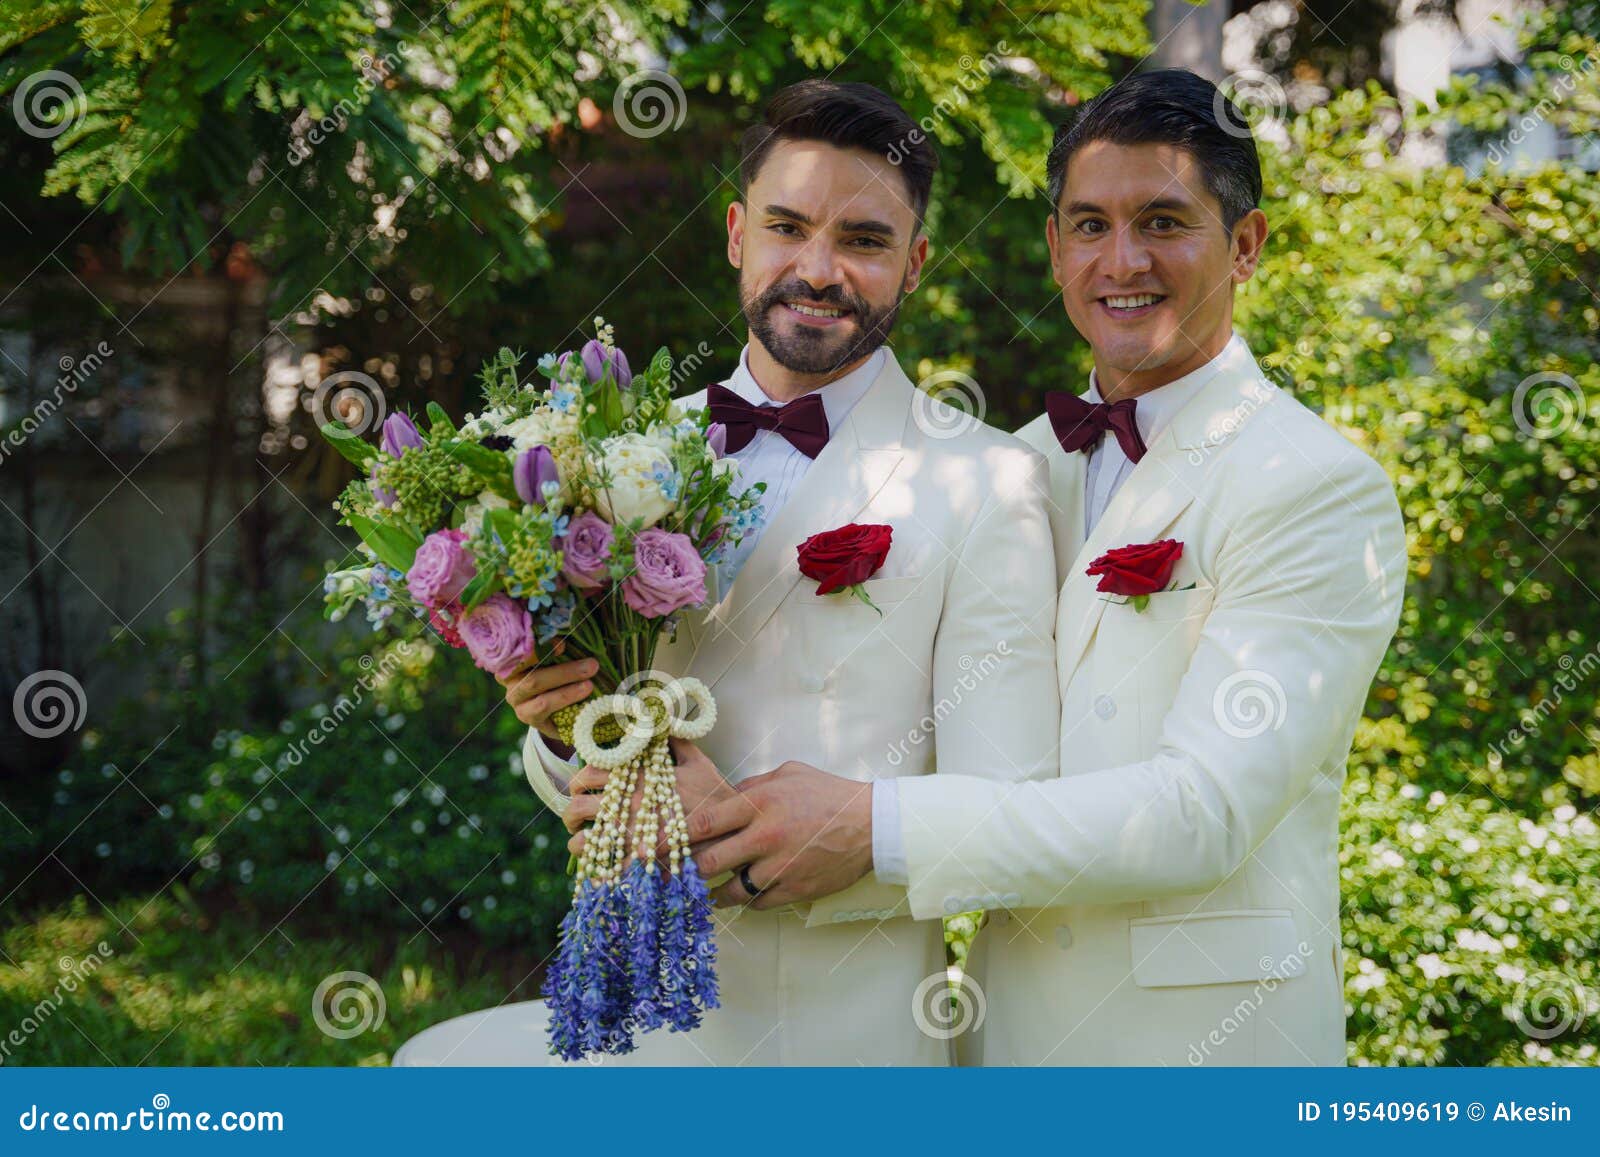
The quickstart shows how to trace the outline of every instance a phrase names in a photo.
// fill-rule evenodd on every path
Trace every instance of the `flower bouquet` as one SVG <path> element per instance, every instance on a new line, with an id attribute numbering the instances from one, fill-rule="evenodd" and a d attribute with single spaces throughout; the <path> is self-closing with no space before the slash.
<path id="1" fill-rule="evenodd" d="M 503 677 L 539 654 L 597 660 L 596 694 L 556 715 L 556 724 L 586 762 L 612 770 L 577 870 L 573 905 L 562 923 L 560 948 L 546 979 L 552 1051 L 566 1058 L 632 1051 L 634 1029 L 692 1029 L 718 1001 L 707 889 L 689 855 L 687 825 L 676 790 L 668 737 L 699 739 L 715 724 L 715 707 L 706 688 L 694 679 L 671 679 L 649 669 L 657 642 L 682 612 L 707 602 L 706 570 L 761 524 L 761 485 L 740 490 L 734 463 L 722 455 L 724 433 L 701 412 L 686 412 L 671 399 L 671 360 L 665 348 L 636 376 L 600 318 L 597 337 L 578 351 L 539 359 L 540 381 L 520 381 L 521 355 L 504 349 L 481 371 L 485 408 L 456 426 L 438 404 L 428 403 L 426 431 L 402 413 L 386 418 L 377 448 L 333 421 L 322 432 L 362 473 L 334 503 L 343 521 L 361 536 L 366 565 L 330 572 L 325 584 L 327 614 L 340 620 L 359 602 L 374 625 L 389 622 L 397 608 L 428 622 L 449 645 L 465 648 L 478 666 Z M 643 802 L 630 818 L 636 791 Z"/>

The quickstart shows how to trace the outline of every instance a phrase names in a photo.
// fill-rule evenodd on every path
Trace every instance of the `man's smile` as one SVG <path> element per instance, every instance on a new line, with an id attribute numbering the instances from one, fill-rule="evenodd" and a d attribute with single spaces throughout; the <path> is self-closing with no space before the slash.
<path id="1" fill-rule="evenodd" d="M 1127 320 L 1142 317 L 1151 312 L 1167 299 L 1164 294 L 1148 293 L 1106 295 L 1097 299 L 1097 303 L 1106 314 L 1119 320 Z"/>

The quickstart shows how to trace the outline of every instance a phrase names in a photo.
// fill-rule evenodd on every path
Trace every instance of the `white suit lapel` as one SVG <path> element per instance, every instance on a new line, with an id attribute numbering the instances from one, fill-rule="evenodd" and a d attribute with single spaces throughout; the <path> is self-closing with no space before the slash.
<path id="1" fill-rule="evenodd" d="M 797 547 L 809 536 L 848 523 L 872 500 L 904 457 L 903 432 L 910 413 L 912 386 L 892 355 L 864 397 L 856 404 L 807 471 L 784 506 L 770 522 L 730 588 L 703 621 L 699 641 L 685 669 L 713 688 L 799 580 Z"/>
<path id="2" fill-rule="evenodd" d="M 1270 402 L 1276 389 L 1261 373 L 1249 351 L 1238 342 L 1238 349 L 1219 361 L 1214 377 L 1175 416 L 1124 482 L 1072 561 L 1060 590 L 1061 615 L 1058 624 L 1058 667 L 1063 683 L 1075 672 L 1109 602 L 1117 598 L 1096 591 L 1099 578 L 1084 573 L 1093 560 L 1108 550 L 1127 545 L 1158 541 L 1195 501 L 1205 471 L 1219 450 L 1259 408 Z"/>

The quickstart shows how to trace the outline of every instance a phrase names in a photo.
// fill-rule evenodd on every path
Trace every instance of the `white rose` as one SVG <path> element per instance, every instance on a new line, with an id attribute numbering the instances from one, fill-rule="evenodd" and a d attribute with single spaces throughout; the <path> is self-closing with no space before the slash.
<path id="1" fill-rule="evenodd" d="M 506 498 L 485 489 L 474 502 L 467 505 L 463 511 L 462 528 L 472 540 L 478 538 L 481 533 L 484 514 L 489 510 L 510 508 L 511 504 Z"/>
<path id="2" fill-rule="evenodd" d="M 596 490 L 595 499 L 597 507 L 606 518 L 618 524 L 639 520 L 642 528 L 652 526 L 677 506 L 677 477 L 670 458 L 654 441 L 644 435 L 630 433 L 613 436 L 602 445 L 601 466 L 610 477 L 607 486 Z"/>
<path id="3" fill-rule="evenodd" d="M 515 451 L 520 452 L 538 445 L 549 445 L 554 437 L 555 431 L 549 410 L 541 408 L 526 416 L 504 425 L 499 432 L 512 438 Z"/>

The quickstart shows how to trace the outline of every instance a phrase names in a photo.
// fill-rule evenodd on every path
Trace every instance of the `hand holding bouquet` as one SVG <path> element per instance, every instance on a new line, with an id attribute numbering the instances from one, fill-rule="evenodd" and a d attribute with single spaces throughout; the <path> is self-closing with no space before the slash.
<path id="1" fill-rule="evenodd" d="M 335 505 L 363 542 L 368 565 L 330 572 L 325 587 L 329 617 L 341 618 L 359 601 L 378 625 L 400 608 L 427 621 L 452 646 L 466 648 L 478 666 L 502 677 L 541 653 L 595 659 L 597 695 L 557 713 L 556 722 L 589 764 L 613 769 L 579 869 L 573 908 L 562 924 L 562 946 L 547 978 L 553 1050 L 570 1059 L 592 1052 L 630 1052 L 633 1028 L 691 1029 L 717 1001 L 708 899 L 688 853 L 687 828 L 675 788 L 667 737 L 700 738 L 714 724 L 715 705 L 697 680 L 663 678 L 648 670 L 657 642 L 680 613 L 706 603 L 708 567 L 761 524 L 760 486 L 739 490 L 735 465 L 719 454 L 720 432 L 672 401 L 671 360 L 664 349 L 636 376 L 599 318 L 599 336 L 579 350 L 539 360 L 543 384 L 519 381 L 520 356 L 504 349 L 482 372 L 486 409 L 456 427 L 440 406 L 430 402 L 426 431 L 402 413 L 388 417 L 377 448 L 332 422 L 322 432 L 362 472 Z M 629 832 L 629 803 L 638 790 L 645 799 Z M 655 859 L 661 838 L 668 848 L 665 865 Z"/>

